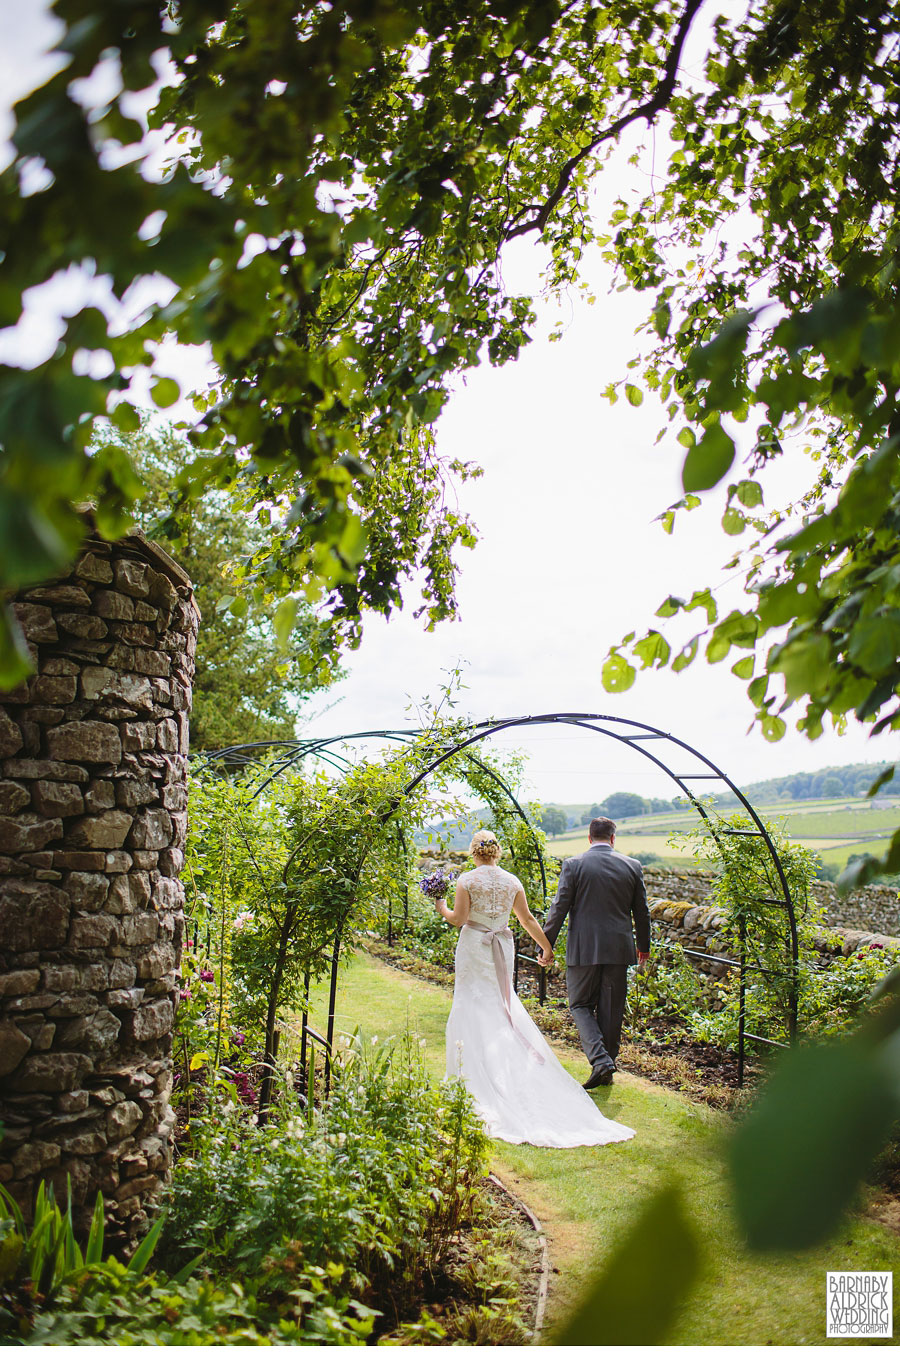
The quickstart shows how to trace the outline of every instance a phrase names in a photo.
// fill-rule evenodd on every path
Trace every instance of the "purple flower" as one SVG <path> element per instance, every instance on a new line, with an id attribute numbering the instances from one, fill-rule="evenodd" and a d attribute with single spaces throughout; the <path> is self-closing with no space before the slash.
<path id="1" fill-rule="evenodd" d="M 179 1000 L 184 1001 L 188 1000 L 192 998 L 192 991 L 188 988 L 184 988 L 179 991 Z"/>
<path id="2" fill-rule="evenodd" d="M 242 1102 L 248 1105 L 254 1105 L 256 1101 L 256 1095 L 254 1090 L 250 1087 L 249 1076 L 247 1072 L 236 1072 L 233 1077 L 233 1081 L 239 1097 Z"/>
<path id="3" fill-rule="evenodd" d="M 444 871 L 439 869 L 433 873 L 425 876 L 421 879 L 420 886 L 424 895 L 432 899 L 437 899 L 445 897 L 451 885 L 457 875 L 453 870 Z"/>
<path id="4" fill-rule="evenodd" d="M 244 1033 L 238 1030 L 231 1035 L 231 1039 L 236 1046 L 243 1046 L 246 1040 L 246 1037 Z"/>
<path id="5" fill-rule="evenodd" d="M 205 982 L 213 982 L 215 979 L 215 974 L 210 968 L 203 968 L 199 973 L 199 979 Z"/>

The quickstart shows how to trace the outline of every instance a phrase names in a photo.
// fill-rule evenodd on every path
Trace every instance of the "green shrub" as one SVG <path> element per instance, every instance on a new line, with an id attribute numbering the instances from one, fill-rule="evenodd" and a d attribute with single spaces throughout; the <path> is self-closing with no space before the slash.
<path id="1" fill-rule="evenodd" d="M 57 1205 L 52 1188 L 40 1181 L 35 1197 L 32 1223 L 28 1225 L 14 1197 L 0 1184 L 0 1334 L 11 1337 L 14 1342 L 29 1337 L 34 1319 L 44 1310 L 53 1310 L 66 1287 L 103 1268 L 103 1257 L 104 1235 L 104 1211 L 102 1195 L 98 1194 L 84 1251 L 76 1240 L 73 1224 L 70 1191 L 65 1212 Z M 126 1267 L 119 1266 L 128 1279 L 139 1279 L 151 1257 L 159 1237 L 162 1221 L 158 1220 L 137 1248 Z"/>
<path id="2" fill-rule="evenodd" d="M 689 1036 L 700 1043 L 711 1043 L 736 1052 L 738 1047 L 739 1015 L 739 989 L 735 971 L 717 982 L 701 976 L 680 949 L 674 947 L 652 961 L 642 974 L 631 976 L 624 1026 L 632 1040 L 641 1041 L 648 1035 L 665 1042 L 667 1033 L 648 1029 L 648 1020 L 656 1016 L 673 1020 L 670 1037 Z M 872 996 L 873 991 L 894 965 L 894 952 L 872 945 L 848 957 L 835 956 L 827 966 L 813 956 L 801 959 L 798 975 L 798 1025 L 801 1038 L 841 1036 L 851 1028 Z M 783 977 L 779 974 L 773 982 L 754 972 L 748 972 L 744 1003 L 746 1031 L 778 1040 L 785 1038 Z"/>
<path id="3" fill-rule="evenodd" d="M 260 1343 L 275 1341 L 254 1318 L 254 1301 L 246 1302 L 239 1286 L 223 1292 L 210 1283 L 183 1273 L 163 1282 L 144 1273 L 159 1238 L 162 1220 L 157 1222 L 125 1265 L 113 1256 L 103 1256 L 104 1213 L 102 1196 L 98 1195 L 90 1230 L 84 1249 L 75 1241 L 70 1198 L 64 1212 L 55 1202 L 52 1190 L 38 1185 L 32 1223 L 28 1225 L 13 1198 L 0 1186 L 0 1336 L 6 1345 L 31 1345 L 84 1343 L 122 1345 L 159 1344 Z"/>
<path id="4" fill-rule="evenodd" d="M 324 1109 L 292 1114 L 281 1102 L 278 1115 L 259 1128 L 228 1099 L 191 1128 L 191 1151 L 175 1169 L 161 1254 L 170 1271 L 200 1252 L 211 1272 L 235 1277 L 278 1318 L 301 1327 L 300 1341 L 344 1342 L 368 1335 L 376 1312 L 369 1305 L 377 1291 L 380 1306 L 387 1288 L 393 1303 L 415 1292 L 426 1269 L 440 1261 L 452 1237 L 474 1206 L 477 1182 L 485 1171 L 487 1140 L 464 1086 L 457 1080 L 431 1085 L 412 1037 L 383 1046 L 362 1046 L 357 1038 L 344 1053 L 332 1094 Z"/>
<path id="5" fill-rule="evenodd" d="M 669 948 L 654 950 L 650 961 L 642 971 L 630 968 L 624 1027 L 631 1040 L 640 1041 L 649 1037 L 656 1041 L 667 1040 L 666 1031 L 649 1028 L 650 1019 L 661 1018 L 674 1020 L 678 1026 L 673 1031 L 677 1037 L 680 1030 L 687 1031 L 693 1016 L 709 1011 L 710 1001 L 722 990 L 718 985 L 714 986 L 699 974 L 678 944 Z"/>
<path id="6" fill-rule="evenodd" d="M 82 1343 L 124 1346 L 159 1345 L 257 1345 L 298 1342 L 300 1329 L 287 1325 L 271 1328 L 265 1311 L 234 1282 L 224 1291 L 207 1279 L 192 1276 L 183 1281 L 161 1282 L 151 1275 L 140 1277 L 112 1258 L 95 1270 L 88 1269 L 61 1290 L 52 1307 L 37 1314 L 28 1337 L 20 1340 L 30 1344 L 63 1344 Z"/>
<path id="7" fill-rule="evenodd" d="M 435 912 L 433 900 L 425 899 L 417 889 L 411 889 L 408 918 L 395 938 L 399 946 L 418 957 L 450 971 L 454 969 L 455 951 L 460 932 Z"/>

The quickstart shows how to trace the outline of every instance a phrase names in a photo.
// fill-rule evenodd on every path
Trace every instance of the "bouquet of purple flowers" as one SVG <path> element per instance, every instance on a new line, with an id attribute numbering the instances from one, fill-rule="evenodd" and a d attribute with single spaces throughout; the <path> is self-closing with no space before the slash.
<path id="1" fill-rule="evenodd" d="M 440 868 L 431 874 L 423 876 L 420 884 L 423 894 L 431 900 L 435 900 L 444 898 L 457 877 L 457 872 L 451 869 L 446 871 Z"/>

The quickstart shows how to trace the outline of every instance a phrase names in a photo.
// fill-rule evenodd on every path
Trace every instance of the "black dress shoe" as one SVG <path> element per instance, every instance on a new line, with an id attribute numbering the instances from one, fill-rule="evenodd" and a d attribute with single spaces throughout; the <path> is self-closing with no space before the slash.
<path id="1" fill-rule="evenodd" d="M 600 1086 L 607 1086 L 612 1084 L 614 1071 L 612 1067 L 595 1067 L 587 1081 L 585 1081 L 583 1086 L 586 1090 L 590 1090 Z"/>

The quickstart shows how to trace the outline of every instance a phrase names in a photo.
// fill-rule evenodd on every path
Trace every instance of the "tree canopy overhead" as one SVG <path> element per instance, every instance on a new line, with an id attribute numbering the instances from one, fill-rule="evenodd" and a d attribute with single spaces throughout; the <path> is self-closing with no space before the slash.
<path id="1" fill-rule="evenodd" d="M 777 740 L 793 704 L 806 734 L 817 736 L 827 715 L 897 727 L 900 641 L 897 242 L 898 0 L 832 0 L 827 6 L 748 0 L 742 18 L 717 19 L 708 35 L 704 78 L 684 81 L 680 63 L 704 0 L 399 0 L 341 0 L 332 4 L 239 0 L 57 0 L 65 67 L 16 107 L 15 159 L 2 176 L 0 323 L 17 322 L 25 290 L 72 266 L 107 277 L 121 299 L 141 276 L 169 278 L 171 298 L 130 319 L 92 306 L 71 317 L 55 354 L 32 370 L 6 368 L 0 377 L 0 585 L 16 586 L 52 572 L 77 545 L 76 501 L 95 497 L 105 529 L 120 530 L 139 489 L 115 437 L 88 454 L 92 422 L 108 415 L 125 431 L 136 421 L 130 384 L 165 335 L 210 347 L 222 382 L 198 402 L 193 457 L 176 484 L 187 500 L 212 485 L 273 508 L 271 544 L 245 580 L 289 624 L 297 594 L 324 603 L 336 641 L 358 637 L 361 611 L 396 607 L 403 576 L 420 575 L 429 623 L 453 612 L 454 547 L 474 541 L 447 488 L 472 468 L 440 463 L 430 433 L 454 377 L 480 360 L 512 360 L 531 332 L 532 302 L 503 287 L 502 246 L 522 234 L 545 241 L 551 288 L 575 282 L 586 248 L 603 248 L 623 283 L 648 293 L 647 354 L 623 389 L 632 404 L 652 390 L 668 412 L 665 434 L 684 461 L 685 497 L 662 514 L 664 529 L 727 477 L 726 533 L 754 541 L 740 557 L 748 600 L 723 616 L 708 588 L 662 601 L 661 618 L 703 613 L 704 625 L 675 648 L 660 628 L 622 641 L 604 668 L 607 689 L 625 689 L 640 666 L 724 660 L 734 647 L 764 734 Z M 605 235 L 588 210 L 587 187 L 627 125 L 649 126 L 664 116 L 669 140 L 637 167 L 653 174 L 648 195 L 617 207 Z M 790 512 L 765 512 L 766 466 L 810 449 L 808 488 Z M 156 86 L 150 124 L 168 135 L 169 167 L 162 177 L 151 167 L 129 95 Z M 119 69 L 121 90 L 99 105 L 84 81 L 100 65 Z M 177 382 L 158 378 L 152 396 L 164 408 L 178 398 Z M 22 676 L 9 633 L 3 640 L 7 681 Z"/>
<path id="2" fill-rule="evenodd" d="M 430 432 L 453 375 L 483 359 L 505 362 L 527 341 L 531 302 L 505 292 L 500 269 L 500 246 L 515 235 L 541 232 L 551 245 L 553 282 L 570 281 L 592 229 L 584 199 L 590 164 L 584 136 L 663 105 L 696 0 L 682 13 L 675 4 L 441 3 L 259 4 L 188 0 L 162 8 L 140 0 L 58 0 L 65 68 L 16 107 L 15 159 L 3 176 L 1 320 L 17 322 L 25 290 L 74 265 L 110 278 L 116 297 L 127 300 L 138 277 L 167 277 L 176 294 L 126 325 L 93 306 L 72 317 L 55 355 L 32 371 L 6 369 L 0 391 L 4 525 L 0 581 L 13 586 L 52 571 L 77 542 L 73 500 L 96 497 L 105 529 L 120 530 L 138 489 L 116 441 L 87 454 L 90 422 L 109 413 L 122 431 L 136 423 L 128 388 L 135 371 L 152 362 L 163 336 L 209 346 L 223 379 L 208 401 L 197 397 L 196 457 L 179 478 L 186 496 L 212 484 L 282 505 L 268 558 L 252 580 L 290 615 L 292 592 L 327 597 L 338 635 L 357 636 L 360 610 L 398 605 L 400 579 L 415 570 L 424 577 L 423 606 L 431 622 L 453 612 L 454 545 L 473 543 L 472 530 L 447 498 L 448 479 L 471 471 L 436 458 Z M 165 78 L 149 120 L 169 135 L 170 165 L 162 178 L 146 165 L 147 149 L 127 96 L 154 84 L 165 56 Z M 82 82 L 102 64 L 119 66 L 122 89 L 106 103 L 92 107 Z M 175 381 L 158 378 L 151 394 L 165 408 L 179 396 Z M 89 368 L 109 374 L 85 374 L 85 353 L 109 354 Z"/>

